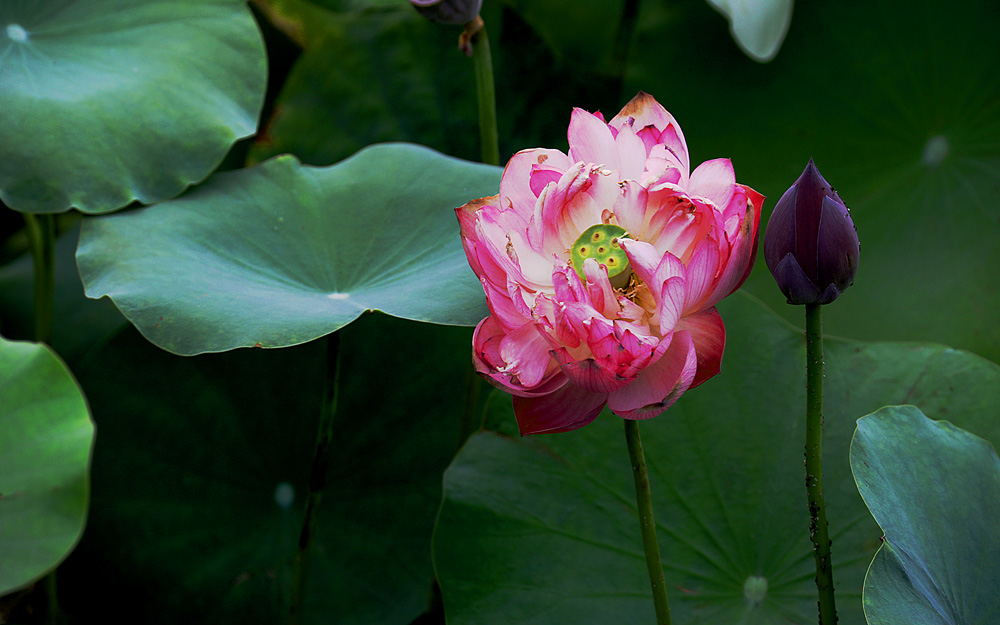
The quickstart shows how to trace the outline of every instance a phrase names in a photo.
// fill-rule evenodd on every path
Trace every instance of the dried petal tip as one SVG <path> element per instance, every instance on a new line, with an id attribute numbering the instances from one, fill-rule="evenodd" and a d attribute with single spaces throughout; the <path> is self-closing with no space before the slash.
<path id="1" fill-rule="evenodd" d="M 463 25 L 473 20 L 479 15 L 483 0 L 410 0 L 411 4 L 426 18 L 441 23 Z"/>
<path id="2" fill-rule="evenodd" d="M 790 304 L 827 304 L 832 302 L 848 287 L 852 285 L 859 264 L 860 246 L 856 230 L 847 207 L 810 160 L 802 175 L 784 194 L 776 205 L 766 229 L 763 242 L 765 259 L 768 267 Z"/>

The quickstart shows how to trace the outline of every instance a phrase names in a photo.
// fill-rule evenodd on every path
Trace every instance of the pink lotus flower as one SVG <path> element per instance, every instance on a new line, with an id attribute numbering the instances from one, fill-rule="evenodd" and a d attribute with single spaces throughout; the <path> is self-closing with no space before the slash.
<path id="1" fill-rule="evenodd" d="M 474 330 L 473 357 L 477 371 L 494 385 L 514 395 L 514 408 L 521 435 L 572 430 L 592 422 L 605 405 L 625 419 L 647 419 L 662 413 L 685 392 L 719 372 L 725 341 L 725 328 L 714 305 L 742 285 L 753 264 L 763 195 L 737 183 L 729 159 L 708 160 L 689 174 L 688 150 L 678 123 L 653 97 L 641 92 L 607 124 L 601 114 L 574 109 L 568 131 L 569 155 L 553 149 L 527 149 L 514 155 L 504 170 L 498 195 L 472 201 L 457 210 L 467 260 L 482 282 L 491 314 Z"/>

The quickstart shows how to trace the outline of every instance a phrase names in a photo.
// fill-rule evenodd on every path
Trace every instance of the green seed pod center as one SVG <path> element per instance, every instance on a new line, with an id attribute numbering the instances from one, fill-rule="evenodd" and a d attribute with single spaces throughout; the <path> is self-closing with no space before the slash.
<path id="1" fill-rule="evenodd" d="M 612 284 L 615 288 L 623 288 L 631 273 L 631 269 L 626 255 L 618 240 L 627 236 L 627 232 L 619 226 L 610 224 L 597 224 L 584 231 L 572 246 L 571 253 L 571 264 L 582 281 L 586 280 L 583 268 L 584 260 L 592 258 L 605 267 Z"/>

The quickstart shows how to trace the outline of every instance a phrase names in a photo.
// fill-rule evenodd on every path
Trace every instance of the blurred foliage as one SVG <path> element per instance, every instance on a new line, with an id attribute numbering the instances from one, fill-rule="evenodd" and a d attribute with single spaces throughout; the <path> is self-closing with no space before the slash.
<path id="1" fill-rule="evenodd" d="M 280 623 L 287 612 L 288 586 L 299 533 L 322 390 L 324 353 L 322 341 L 280 350 L 242 350 L 183 359 L 160 350 L 129 329 L 76 365 L 100 431 L 94 458 L 91 516 L 83 541 L 59 573 L 66 611 L 87 620 L 98 614 L 105 623 Z M 408 322 L 381 315 L 366 315 L 342 331 L 342 388 L 333 441 L 337 449 L 328 472 L 305 607 L 308 622 L 323 622 L 333 614 L 339 624 L 408 623 L 426 609 L 433 581 L 429 539 L 440 497 L 440 477 L 457 446 L 470 330 Z M 108 597 L 115 597 L 116 610 L 106 611 Z"/>

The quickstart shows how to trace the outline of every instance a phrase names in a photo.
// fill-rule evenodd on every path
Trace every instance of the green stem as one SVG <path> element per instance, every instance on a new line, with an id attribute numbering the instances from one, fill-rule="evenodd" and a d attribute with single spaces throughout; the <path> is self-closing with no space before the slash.
<path id="1" fill-rule="evenodd" d="M 332 446 L 334 421 L 338 401 L 340 370 L 340 331 L 327 336 L 327 374 L 324 389 L 323 404 L 318 426 L 317 439 L 308 486 L 305 514 L 299 538 L 298 550 L 294 564 L 290 597 L 289 625 L 297 625 L 302 622 L 302 606 L 304 594 L 306 574 L 316 529 L 317 511 L 325 484 Z"/>
<path id="2" fill-rule="evenodd" d="M 466 372 L 464 395 L 463 415 L 460 425 L 458 447 L 460 448 L 471 435 L 483 427 L 483 412 L 480 408 L 482 385 L 482 380 L 471 365 Z"/>
<path id="3" fill-rule="evenodd" d="M 481 26 L 470 39 L 473 55 L 477 92 L 482 158 L 482 162 L 493 165 L 500 165 L 497 123 L 495 89 L 492 61 L 489 42 L 485 26 Z"/>
<path id="4" fill-rule="evenodd" d="M 60 614 L 61 612 L 58 599 L 57 584 L 57 576 L 58 567 L 47 574 L 43 581 L 47 604 L 45 623 L 48 625 L 57 625 L 60 621 Z"/>
<path id="5" fill-rule="evenodd" d="M 806 461 L 806 483 L 810 516 L 810 536 L 813 543 L 816 566 L 816 583 L 818 591 L 819 625 L 833 625 L 837 622 L 829 532 L 823 494 L 822 450 L 823 406 L 823 386 L 824 370 L 821 304 L 806 304 L 807 414 L 805 457 Z"/>
<path id="6" fill-rule="evenodd" d="M 629 51 L 633 37 L 638 13 L 638 0 L 625 0 L 614 45 L 613 70 L 620 81 L 624 81 Z"/>
<path id="7" fill-rule="evenodd" d="M 624 421 L 625 433 L 634 479 L 641 533 L 643 541 L 648 572 L 653 596 L 657 625 L 670 625 L 671 620 L 665 581 L 656 533 L 648 472 L 638 428 L 638 421 L 626 419 Z"/>
<path id="8" fill-rule="evenodd" d="M 55 219 L 53 214 L 37 214 L 23 213 L 25 221 L 34 265 L 34 302 L 35 340 L 50 344 L 53 320 L 54 280 L 55 270 Z"/>

